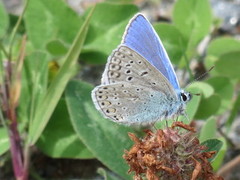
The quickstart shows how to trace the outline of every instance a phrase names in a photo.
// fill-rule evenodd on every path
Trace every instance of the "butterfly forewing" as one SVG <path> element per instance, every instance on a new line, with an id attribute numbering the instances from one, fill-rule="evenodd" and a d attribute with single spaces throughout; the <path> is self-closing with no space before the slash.
<path id="1" fill-rule="evenodd" d="M 161 91 L 166 94 L 170 94 L 173 96 L 177 96 L 174 90 L 165 77 L 154 67 L 144 58 L 136 52 L 129 48 L 125 46 L 119 46 L 112 54 L 109 58 L 102 77 L 102 84 L 110 84 L 120 82 L 128 82 L 133 84 L 151 88 L 157 91 Z"/>
<path id="2" fill-rule="evenodd" d="M 122 43 L 137 52 L 141 55 L 154 66 L 169 80 L 172 85 L 176 90 L 180 90 L 179 84 L 175 73 L 168 56 L 164 47 L 160 39 L 152 26 L 148 20 L 141 14 L 136 14 L 130 21 L 126 29 L 125 34 L 123 37 Z"/>

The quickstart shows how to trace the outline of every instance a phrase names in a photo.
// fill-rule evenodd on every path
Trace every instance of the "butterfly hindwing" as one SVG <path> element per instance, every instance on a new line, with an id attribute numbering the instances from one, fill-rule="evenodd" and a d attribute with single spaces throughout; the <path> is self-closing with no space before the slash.
<path id="1" fill-rule="evenodd" d="M 128 125 L 139 124 L 147 124 L 152 123 L 170 115 L 169 108 L 170 110 L 173 102 L 178 100 L 177 99 L 169 96 L 160 91 L 154 91 L 149 87 L 142 87 L 144 86 L 123 82 L 116 83 L 97 86 L 92 92 L 92 98 L 95 105 L 98 110 L 107 118 L 112 120 L 112 121 Z"/>

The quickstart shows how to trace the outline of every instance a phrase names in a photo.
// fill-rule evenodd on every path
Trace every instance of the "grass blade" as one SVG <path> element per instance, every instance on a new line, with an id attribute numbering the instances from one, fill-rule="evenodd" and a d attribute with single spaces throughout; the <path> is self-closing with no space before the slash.
<path id="1" fill-rule="evenodd" d="M 63 92 L 68 82 L 72 76 L 72 70 L 75 66 L 77 61 L 77 59 L 82 48 L 87 33 L 90 20 L 94 10 L 94 8 L 93 8 L 86 19 L 77 35 L 71 47 L 66 56 L 66 59 L 63 65 L 60 69 L 57 75 L 51 84 L 42 102 L 36 111 L 32 126 L 30 128 L 28 139 L 28 144 L 31 145 L 35 144 L 38 139 L 42 133 L 50 118 Z"/>

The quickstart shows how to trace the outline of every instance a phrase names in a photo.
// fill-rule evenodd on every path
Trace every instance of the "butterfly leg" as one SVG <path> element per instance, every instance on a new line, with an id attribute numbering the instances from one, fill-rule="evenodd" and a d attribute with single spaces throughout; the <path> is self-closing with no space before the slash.
<path id="1" fill-rule="evenodd" d="M 168 122 L 169 121 L 165 120 L 166 128 L 170 127 L 168 126 Z"/>

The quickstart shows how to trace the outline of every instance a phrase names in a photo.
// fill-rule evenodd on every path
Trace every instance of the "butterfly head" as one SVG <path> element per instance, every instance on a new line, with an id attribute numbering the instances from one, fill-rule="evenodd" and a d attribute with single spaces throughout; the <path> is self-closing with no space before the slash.
<path id="1" fill-rule="evenodd" d="M 192 96 L 191 93 L 190 93 L 186 91 L 182 90 L 180 93 L 180 95 L 181 101 L 186 103 L 191 100 Z"/>

